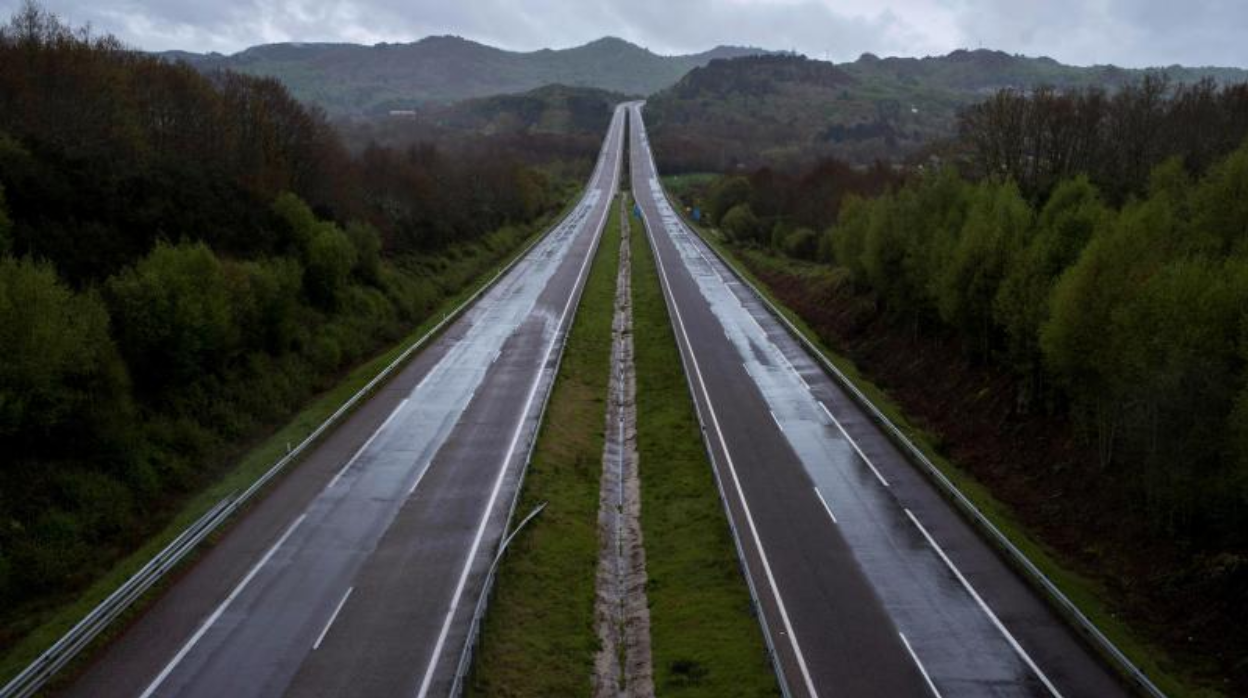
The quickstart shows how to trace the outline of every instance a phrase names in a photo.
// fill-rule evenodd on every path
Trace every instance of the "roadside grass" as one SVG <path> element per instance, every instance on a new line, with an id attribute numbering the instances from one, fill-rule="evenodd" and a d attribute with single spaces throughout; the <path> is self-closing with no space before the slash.
<path id="1" fill-rule="evenodd" d="M 641 516 L 646 558 L 655 688 L 658 695 L 701 696 L 776 696 L 779 689 L 744 579 L 704 445 L 660 285 L 657 269 L 641 222 L 634 218 L 631 238 L 634 345 L 637 388 L 637 434 L 641 488 Z"/>
<path id="2" fill-rule="evenodd" d="M 447 287 L 460 286 L 460 290 L 441 299 L 425 320 L 393 346 L 346 372 L 337 384 L 318 395 L 280 427 L 238 453 L 223 453 L 220 460 L 232 463 L 219 478 L 178 504 L 165 525 L 141 546 L 115 563 L 77 596 L 37 609 L 25 635 L 0 657 L 0 686 L 10 680 L 204 513 L 228 495 L 243 491 L 291 448 L 302 441 L 345 402 L 411 345 L 486 283 L 570 210 L 579 199 L 579 191 L 571 191 L 567 207 L 529 226 L 528 232 L 511 239 L 500 230 L 486 245 L 467 245 L 436 261 L 445 277 Z M 64 669 L 52 685 L 73 676 L 90 657 L 163 593 L 166 582 L 162 581 L 151 589 Z M 229 522 L 188 558 L 181 565 L 192 564 L 200 553 L 231 528 Z M 299 467 L 297 460 L 282 475 Z M 177 577 L 176 570 L 164 579 Z"/>
<path id="3" fill-rule="evenodd" d="M 613 201 L 605 231 L 591 269 L 571 330 L 515 513 L 520 518 L 545 501 L 547 507 L 514 538 L 500 566 L 493 595 L 487 610 L 466 691 L 470 696 L 577 696 L 591 693 L 593 662 L 600 645 L 593 624 L 598 545 L 597 517 L 611 358 L 615 287 L 619 257 L 620 229 L 618 211 Z"/>
<path id="4" fill-rule="evenodd" d="M 718 233 L 686 220 L 699 235 L 722 254 L 736 270 L 753 283 L 807 339 L 887 416 L 962 493 L 1029 559 L 1134 663 L 1163 691 L 1174 698 L 1214 698 L 1223 694 L 1213 689 L 1195 685 L 1195 679 L 1186 677 L 1183 669 L 1161 648 L 1143 639 L 1115 614 L 1109 602 L 1110 594 L 1101 583 L 1072 569 L 1061 561 L 1059 553 L 1035 538 L 1016 517 L 1010 507 L 997 499 L 987 487 L 939 451 L 940 437 L 915 426 L 891 397 L 858 370 L 852 361 L 830 348 L 802 318 L 783 304 L 751 270 L 752 265 L 758 268 L 781 267 L 786 274 L 819 275 L 825 271 L 818 265 L 780 257 L 764 251 L 738 248 L 727 244 Z"/>

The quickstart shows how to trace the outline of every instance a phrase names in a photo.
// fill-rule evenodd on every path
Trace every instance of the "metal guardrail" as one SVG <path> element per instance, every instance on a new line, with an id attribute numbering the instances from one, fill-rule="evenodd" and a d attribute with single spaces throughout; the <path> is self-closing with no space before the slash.
<path id="1" fill-rule="evenodd" d="M 819 364 L 884 431 L 887 437 L 904 451 L 935 482 L 946 497 L 954 502 L 970 522 L 985 533 L 998 549 L 1005 553 L 1007 561 L 1033 585 L 1041 590 L 1049 602 L 1083 634 L 1096 650 L 1109 660 L 1128 683 L 1151 698 L 1167 698 L 1165 693 L 1110 640 L 1055 583 L 1036 566 L 905 434 L 893 421 L 889 418 L 800 330 L 788 318 L 769 298 L 711 243 L 703 241 L 727 268 L 762 301 L 772 315 L 781 322 Z M 688 224 L 681 207 L 672 205 L 683 223 L 701 238 L 697 226 Z"/>
<path id="2" fill-rule="evenodd" d="M 62 669 L 153 586 L 260 490 L 368 396 L 417 351 L 458 318 L 554 230 L 561 226 L 580 204 L 575 205 L 563 213 L 555 224 L 533 240 L 463 302 L 445 314 L 439 322 L 414 342 L 344 403 L 301 442 L 280 459 L 240 494 L 227 496 L 187 528 L 24 669 L 0 689 L 0 698 L 28 698 L 41 689 Z"/>
<path id="3" fill-rule="evenodd" d="M 741 572 L 747 584 L 754 613 L 759 619 L 770 662 L 776 675 L 783 698 L 791 698 L 787 677 L 777 652 L 774 638 L 763 611 L 757 589 L 750 571 L 744 546 L 738 529 L 731 514 L 731 509 L 720 473 L 720 468 L 693 381 L 693 372 L 684 351 L 678 351 L 687 385 L 699 424 L 703 445 L 712 466 L 712 472 L 734 544 Z M 653 239 L 649 222 L 643 211 L 641 216 L 646 232 L 647 242 L 656 261 L 656 269 L 659 264 L 659 252 Z M 665 297 L 669 305 L 674 305 L 675 301 L 664 274 L 657 274 Z M 681 336 L 675 315 L 669 310 L 668 314 L 674 337 L 679 350 Z M 688 351 L 692 352 L 692 347 L 688 347 Z"/>

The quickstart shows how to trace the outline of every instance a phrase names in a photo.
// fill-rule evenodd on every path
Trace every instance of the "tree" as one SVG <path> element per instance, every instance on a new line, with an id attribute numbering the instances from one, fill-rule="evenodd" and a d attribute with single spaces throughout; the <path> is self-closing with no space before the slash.
<path id="1" fill-rule="evenodd" d="M 982 357 L 987 357 L 991 340 L 992 306 L 1008 264 L 1027 241 L 1032 223 L 1032 212 L 1013 183 L 985 180 L 976 189 L 965 221 L 952 252 L 949 264 L 938 275 L 937 307 L 943 320 L 976 340 Z"/>
<path id="2" fill-rule="evenodd" d="M 12 251 L 12 223 L 7 214 L 4 195 L 4 188 L 0 184 L 0 256 L 8 254 Z"/>
<path id="3" fill-rule="evenodd" d="M 736 205 L 724 215 L 720 225 L 724 230 L 730 240 L 739 243 L 762 243 L 766 230 L 751 210 L 749 204 L 742 203 Z"/>
<path id="4" fill-rule="evenodd" d="M 729 211 L 741 204 L 745 203 L 750 199 L 751 189 L 750 181 L 744 177 L 734 176 L 717 179 L 708 190 L 706 198 L 706 214 L 713 225 L 722 226 L 724 219 Z"/>
<path id="5" fill-rule="evenodd" d="M 237 330 L 232 315 L 228 285 L 221 264 L 213 252 L 201 243 L 172 246 L 161 242 L 150 254 L 133 267 L 109 279 L 106 285 L 106 296 L 116 324 L 116 335 L 122 352 L 142 387 L 160 391 L 181 383 L 191 383 L 222 368 L 237 342 Z"/>
<path id="6" fill-rule="evenodd" d="M 356 251 L 350 239 L 334 225 L 321 225 L 315 236 L 309 243 L 306 256 L 306 266 L 304 276 L 304 287 L 310 299 L 327 310 L 336 308 L 342 293 L 348 284 L 349 276 L 356 263 Z"/>
<path id="7" fill-rule="evenodd" d="M 1034 234 L 1027 246 L 1011 261 L 994 302 L 993 313 L 996 322 L 1005 330 L 1008 354 L 1014 367 L 1030 384 L 1029 388 L 1034 391 L 1040 386 L 1039 333 L 1050 312 L 1050 297 L 1057 278 L 1076 260 L 1097 227 L 1105 224 L 1107 213 L 1096 190 L 1084 175 L 1059 184 L 1038 216 Z"/>
<path id="8" fill-rule="evenodd" d="M 1 447 L 7 455 L 3 462 L 10 465 L 16 458 L 39 450 L 61 452 L 75 440 L 93 442 L 98 425 L 130 412 L 126 374 L 109 333 L 109 318 L 104 305 L 96 293 L 75 293 L 58 278 L 50 263 L 0 257 L 0 357 L 0 439 Z"/>

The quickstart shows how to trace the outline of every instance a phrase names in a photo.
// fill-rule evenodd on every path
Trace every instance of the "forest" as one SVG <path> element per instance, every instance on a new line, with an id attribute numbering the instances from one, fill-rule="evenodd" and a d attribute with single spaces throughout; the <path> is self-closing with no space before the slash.
<path id="1" fill-rule="evenodd" d="M 789 297 L 824 319 L 834 346 L 856 333 L 852 346 L 881 365 L 917 364 L 931 371 L 959 370 L 941 360 L 940 346 L 954 344 L 969 375 L 1006 377 L 1008 395 L 985 420 L 987 432 L 950 433 L 946 445 L 966 454 L 969 466 L 991 459 L 985 477 L 1027 483 L 1007 495 L 1057 533 L 1052 538 L 1105 577 L 1147 624 L 1168 625 L 1157 632 L 1209 651 L 1240 686 L 1248 684 L 1242 661 L 1248 583 L 1248 141 L 1248 86 L 1173 85 L 1151 77 L 1111 94 L 1097 89 L 1001 93 L 961 113 L 958 137 L 917 168 L 855 168 L 830 160 L 799 172 L 760 171 L 719 177 L 689 190 L 688 201 L 748 257 L 796 260 L 755 265 L 764 278 L 799 284 Z M 998 383 L 936 379 L 966 395 L 922 395 L 923 385 L 898 385 L 923 403 L 970 409 Z M 911 358 L 879 357 L 884 345 Z M 999 440 L 1002 452 L 986 454 Z"/>
<path id="2" fill-rule="evenodd" d="M 183 499 L 224 470 L 242 446 L 268 433 L 351 367 L 404 337 L 440 303 L 515 250 L 567 201 L 596 154 L 580 140 L 563 148 L 560 168 L 535 158 L 555 136 L 531 144 L 516 136 L 496 151 L 482 138 L 472 148 L 416 141 L 397 149 L 366 140 L 349 148 L 320 112 L 300 105 L 274 80 L 224 72 L 209 74 L 131 50 L 111 37 L 76 29 L 29 3 L 0 30 L 0 355 L 0 613 L 0 647 L 14 641 L 38 615 L 29 612 L 69 596 L 160 526 Z"/>

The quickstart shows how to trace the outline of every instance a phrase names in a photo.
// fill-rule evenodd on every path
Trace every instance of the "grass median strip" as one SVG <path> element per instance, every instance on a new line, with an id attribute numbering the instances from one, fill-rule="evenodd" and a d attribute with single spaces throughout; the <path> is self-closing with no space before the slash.
<path id="1" fill-rule="evenodd" d="M 598 508 L 608 383 L 610 374 L 616 273 L 619 256 L 619 220 L 613 208 L 571 329 L 558 374 L 516 510 L 522 516 L 544 501 L 547 508 L 518 534 L 500 566 L 493 598 L 487 612 L 466 692 L 476 696 L 569 696 L 590 694 L 594 656 L 599 646 L 593 620 L 598 547 Z"/>
<path id="2" fill-rule="evenodd" d="M 656 266 L 640 223 L 632 239 L 634 350 L 637 390 L 637 442 L 641 488 L 641 514 L 646 553 L 655 688 L 657 695 L 704 696 L 771 696 L 780 694 L 741 570 L 704 446 L 659 282 Z"/>

